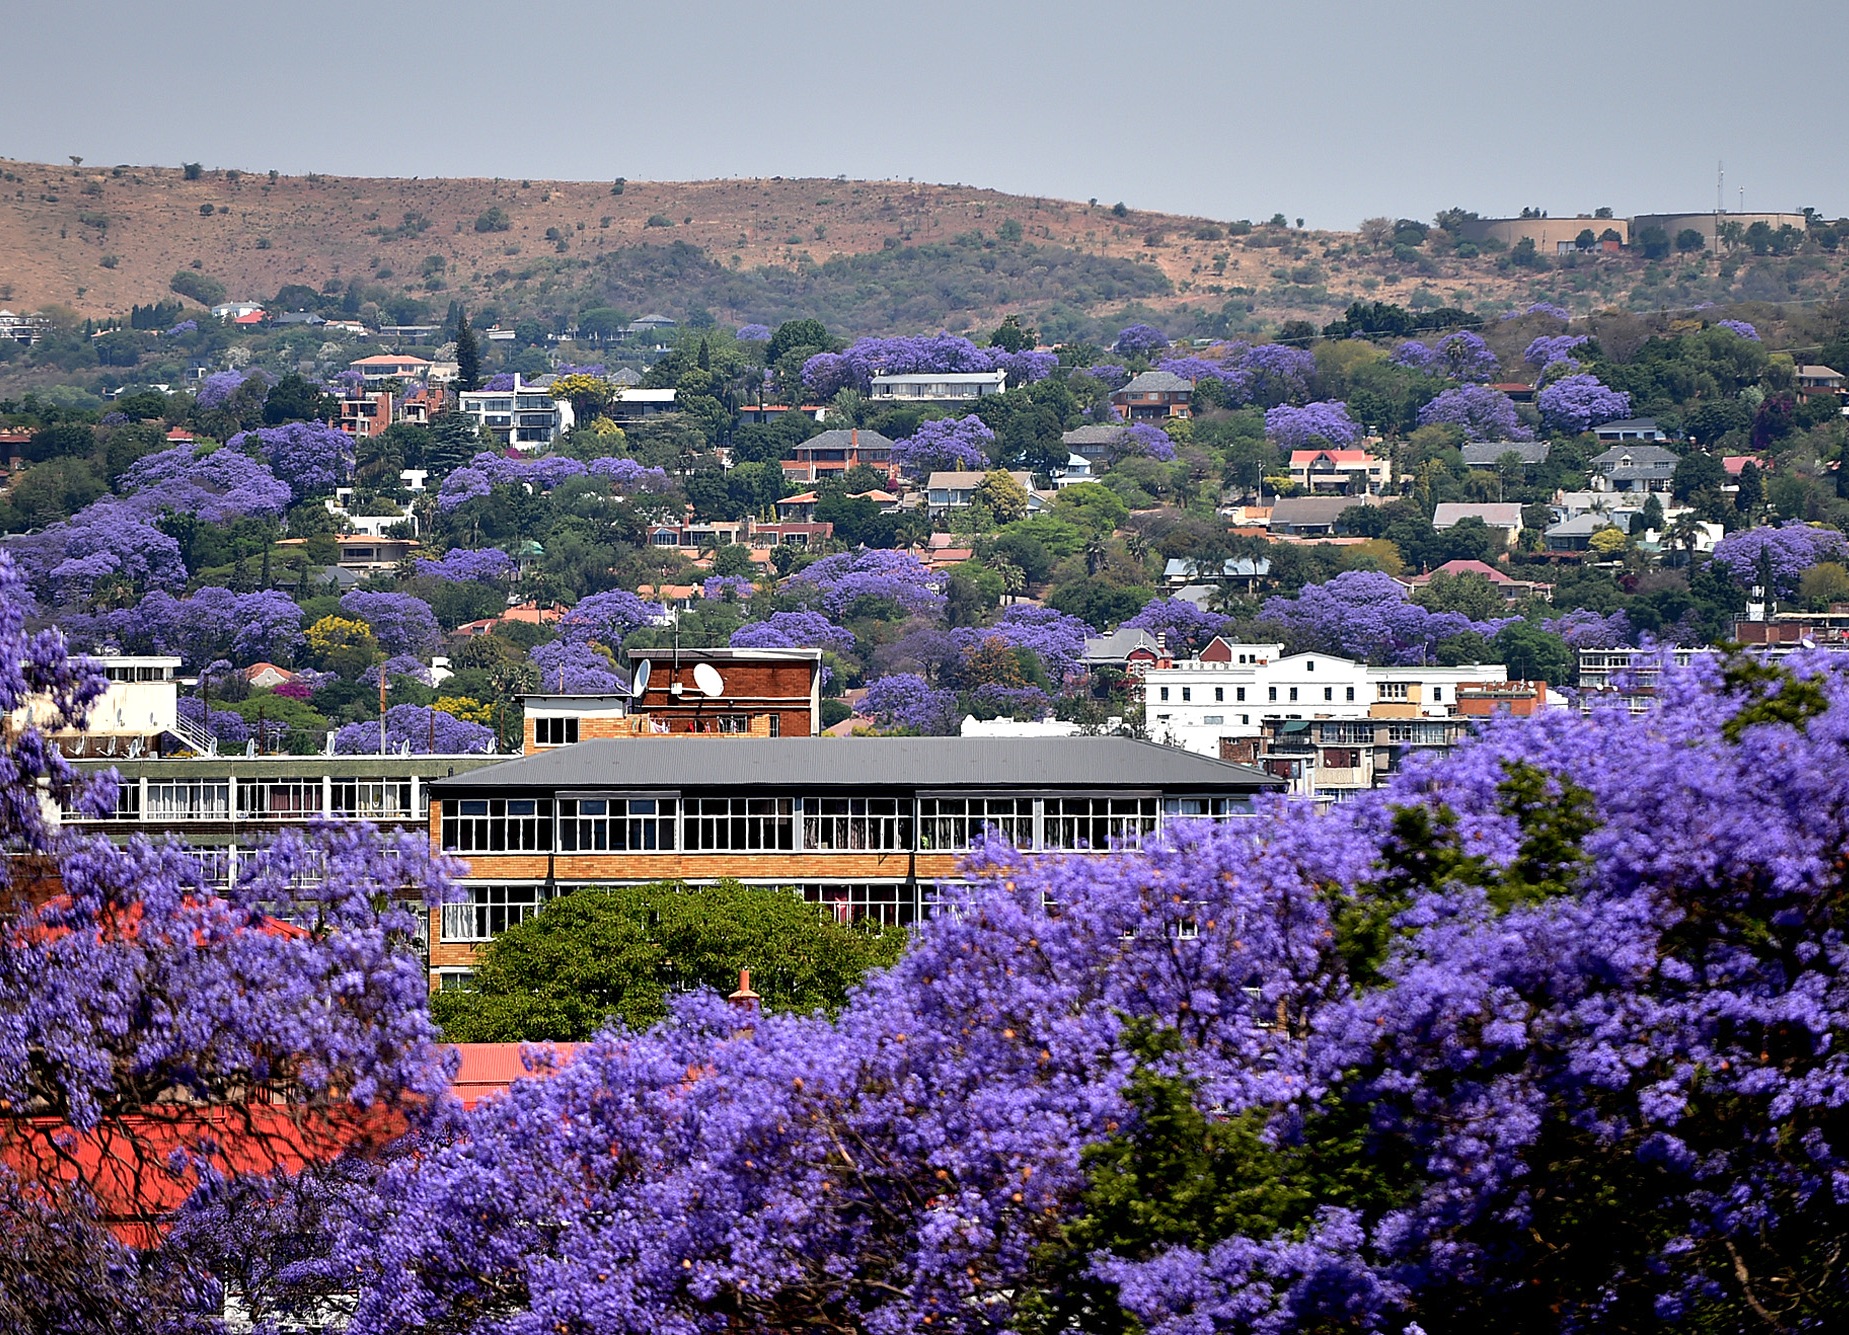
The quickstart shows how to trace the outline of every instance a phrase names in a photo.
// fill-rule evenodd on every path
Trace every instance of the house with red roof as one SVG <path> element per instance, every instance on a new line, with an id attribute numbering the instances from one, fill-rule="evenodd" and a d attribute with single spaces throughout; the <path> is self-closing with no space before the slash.
<path id="1" fill-rule="evenodd" d="M 1384 492 L 1391 480 L 1391 461 L 1378 458 L 1363 449 L 1294 449 L 1288 464 L 1292 481 L 1308 495 L 1366 495 Z"/>
<path id="2" fill-rule="evenodd" d="M 1496 587 L 1507 602 L 1514 603 L 1532 597 L 1551 602 L 1554 586 L 1549 583 L 1514 578 L 1497 567 L 1478 560 L 1454 560 L 1445 563 L 1433 570 L 1416 576 L 1397 578 L 1399 582 L 1411 592 L 1425 587 L 1440 574 L 1453 578 L 1468 574 L 1478 575 Z"/>

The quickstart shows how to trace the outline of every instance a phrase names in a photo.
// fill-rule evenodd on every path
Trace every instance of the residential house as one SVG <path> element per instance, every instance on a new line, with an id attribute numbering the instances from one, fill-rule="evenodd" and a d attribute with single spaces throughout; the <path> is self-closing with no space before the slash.
<path id="1" fill-rule="evenodd" d="M 210 312 L 212 316 L 222 321 L 236 321 L 252 316 L 262 317 L 265 313 L 262 304 L 243 302 L 226 302 L 211 307 Z"/>
<path id="2" fill-rule="evenodd" d="M 1167 371 L 1151 370 L 1139 374 L 1121 389 L 1111 394 L 1111 402 L 1119 418 L 1126 422 L 1160 422 L 1173 418 L 1187 418 L 1191 416 L 1191 396 L 1194 382 Z"/>
<path id="3" fill-rule="evenodd" d="M 1062 433 L 1062 442 L 1071 454 L 1077 454 L 1094 464 L 1110 462 L 1120 453 L 1127 428 L 1121 425 L 1105 424 L 1090 424 Z"/>
<path id="4" fill-rule="evenodd" d="M 1466 443 L 1461 448 L 1462 460 L 1468 468 L 1497 468 L 1506 455 L 1515 454 L 1525 468 L 1544 464 L 1549 456 L 1550 444 L 1545 441 L 1491 441 Z"/>
<path id="5" fill-rule="evenodd" d="M 328 323 L 326 319 L 317 313 L 306 311 L 293 311 L 284 313 L 276 318 L 276 325 L 284 326 L 321 327 Z"/>
<path id="6" fill-rule="evenodd" d="M 272 689 L 293 680 L 296 674 L 266 661 L 253 664 L 241 670 L 240 674 L 250 686 L 260 689 Z"/>
<path id="7" fill-rule="evenodd" d="M 394 396 L 390 390 L 381 389 L 347 394 L 338 399 L 339 413 L 337 424 L 340 430 L 357 439 L 364 439 L 378 435 L 392 424 L 394 413 Z"/>
<path id="8" fill-rule="evenodd" d="M 20 315 L 8 310 L 0 309 L 0 337 L 30 346 L 38 340 L 49 327 L 49 318 L 38 314 Z"/>
<path id="9" fill-rule="evenodd" d="M 432 845 L 463 862 L 465 901 L 431 911 L 432 965 L 437 971 L 472 969 L 478 946 L 575 887 L 723 880 L 792 889 L 845 922 L 913 923 L 934 911 L 941 885 L 963 876 L 962 861 L 983 838 L 1005 838 L 1021 853 L 1113 856 L 1181 821 L 1234 818 L 1249 812 L 1256 797 L 1283 785 L 1258 771 L 1121 737 L 982 738 L 960 737 L 773 737 L 639 736 L 561 745 L 433 785 Z"/>
<path id="10" fill-rule="evenodd" d="M 1591 511 L 1562 520 L 1543 530 L 1543 549 L 1551 554 L 1582 553 L 1590 550 L 1590 540 L 1595 533 L 1608 528 L 1615 528 L 1628 535 L 1638 512 L 1626 510 L 1607 513 Z"/>
<path id="11" fill-rule="evenodd" d="M 931 571 L 947 570 L 973 558 L 975 549 L 961 544 L 961 540 L 949 533 L 938 532 L 927 535 L 924 545 L 908 549 Z"/>
<path id="12" fill-rule="evenodd" d="M 933 518 L 941 518 L 955 511 L 970 508 L 975 502 L 977 490 L 990 473 L 983 471 L 938 471 L 930 474 L 925 485 L 927 509 Z M 1037 513 L 1050 501 L 1047 495 L 1034 490 L 1033 473 L 1025 471 L 1010 471 L 1007 475 L 1023 488 L 1027 495 L 1029 513 Z"/>
<path id="13" fill-rule="evenodd" d="M 1806 398 L 1824 396 L 1843 397 L 1847 391 L 1844 374 L 1830 367 L 1821 365 L 1804 365 L 1797 368 L 1796 383 L 1799 395 Z"/>
<path id="14" fill-rule="evenodd" d="M 350 362 L 348 369 L 360 373 L 367 384 L 374 385 L 386 380 L 422 380 L 427 376 L 431 364 L 428 360 L 409 354 L 392 353 L 373 355 Z"/>
<path id="15" fill-rule="evenodd" d="M 625 388 L 618 391 L 611 402 L 609 415 L 618 425 L 626 425 L 651 417 L 673 412 L 677 409 L 677 390 L 670 388 L 645 389 L 641 388 Z"/>
<path id="16" fill-rule="evenodd" d="M 1352 507 L 1376 505 L 1381 503 L 1373 494 L 1354 497 L 1291 497 L 1277 499 L 1271 508 L 1270 531 L 1275 536 L 1329 536 L 1335 533 L 1342 515 Z"/>
<path id="17" fill-rule="evenodd" d="M 1551 601 L 1554 586 L 1550 583 L 1514 578 L 1499 568 L 1481 561 L 1460 559 L 1446 562 L 1429 572 L 1415 576 L 1400 578 L 1399 582 L 1410 591 L 1426 587 L 1436 576 L 1443 575 L 1454 578 L 1469 574 L 1477 575 L 1485 579 L 1499 591 L 1507 602 L 1514 603 L 1533 597 Z"/>
<path id="18" fill-rule="evenodd" d="M 1390 483 L 1391 463 L 1360 449 L 1306 449 L 1292 451 L 1289 460 L 1289 470 L 1294 483 L 1313 495 L 1365 495 L 1384 491 Z"/>
<path id="19" fill-rule="evenodd" d="M 475 419 L 484 435 L 523 450 L 543 450 L 574 425 L 574 414 L 569 400 L 553 398 L 549 390 L 525 382 L 516 373 L 513 388 L 504 390 L 461 391 L 456 395 L 458 411 Z"/>
<path id="20" fill-rule="evenodd" d="M 890 477 L 894 475 L 892 460 L 893 440 L 876 431 L 853 428 L 835 428 L 824 431 L 794 447 L 791 458 L 781 464 L 786 480 L 810 485 L 829 476 L 837 476 L 857 466 L 867 466 Z"/>
<path id="21" fill-rule="evenodd" d="M 1168 560 L 1165 566 L 1164 583 L 1175 589 L 1206 582 L 1220 584 L 1238 581 L 1245 584 L 1249 590 L 1256 590 L 1258 581 L 1268 578 L 1271 571 L 1270 558 L 1226 558 L 1218 563 L 1177 556 Z"/>
<path id="22" fill-rule="evenodd" d="M 1681 456 L 1660 446 L 1645 444 L 1616 445 L 1593 457 L 1590 462 L 1596 473 L 1591 479 L 1594 489 L 1624 492 L 1667 492 L 1671 490 L 1674 470 Z"/>
<path id="23" fill-rule="evenodd" d="M 1056 490 L 1080 483 L 1097 480 L 1092 461 L 1084 455 L 1076 452 L 1070 452 L 1065 465 L 1052 470 L 1051 479 Z"/>
<path id="24" fill-rule="evenodd" d="M 1406 720 L 1264 718 L 1257 736 L 1225 738 L 1219 758 L 1250 765 L 1285 781 L 1291 794 L 1328 804 L 1384 784 L 1416 755 L 1449 752 L 1470 732 L 1470 721 L 1460 716 Z"/>
<path id="25" fill-rule="evenodd" d="M 871 377 L 870 398 L 877 402 L 924 403 L 965 403 L 1002 393 L 1006 388 L 1006 372 L 998 370 L 977 372 L 947 372 L 912 374 L 875 374 Z"/>
<path id="26" fill-rule="evenodd" d="M 420 545 L 415 539 L 363 534 L 337 535 L 334 540 L 338 547 L 340 567 L 349 571 L 366 572 L 392 569 L 415 554 Z M 401 519 L 387 522 L 406 522 Z"/>
<path id="27" fill-rule="evenodd" d="M 1668 440 L 1667 434 L 1660 429 L 1653 418 L 1615 420 L 1595 426 L 1592 431 L 1599 441 L 1608 443 L 1639 442 L 1653 443 Z"/>
<path id="28" fill-rule="evenodd" d="M 1119 668 L 1137 677 L 1157 666 L 1165 666 L 1171 659 L 1164 638 L 1152 632 L 1138 628 L 1121 628 L 1104 635 L 1089 637 L 1085 640 L 1080 662 L 1088 669 L 1107 667 Z"/>
<path id="29" fill-rule="evenodd" d="M 1522 530 L 1521 505 L 1516 503 L 1467 503 L 1441 502 L 1436 505 L 1432 525 L 1435 531 L 1446 531 L 1464 519 L 1474 517 L 1499 534 L 1504 548 L 1513 548 Z"/>

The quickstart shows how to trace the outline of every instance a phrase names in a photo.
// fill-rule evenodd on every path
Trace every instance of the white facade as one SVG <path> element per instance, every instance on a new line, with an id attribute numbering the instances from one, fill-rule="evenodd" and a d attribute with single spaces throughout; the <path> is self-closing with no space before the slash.
<path id="1" fill-rule="evenodd" d="M 1150 668 L 1144 675 L 1145 722 L 1151 739 L 1205 755 L 1220 756 L 1220 741 L 1260 736 L 1265 719 L 1316 720 L 1355 720 L 1382 717 L 1448 717 L 1453 713 L 1461 683 L 1506 680 L 1507 668 L 1499 663 L 1450 667 L 1374 667 L 1324 653 L 1282 654 L 1277 645 L 1234 645 L 1230 661 L 1183 660 L 1165 668 Z"/>
<path id="2" fill-rule="evenodd" d="M 573 410 L 568 400 L 555 400 L 547 390 L 526 384 L 516 374 L 513 389 L 468 391 L 458 394 L 458 410 L 475 419 L 484 434 L 523 450 L 539 450 L 548 447 L 574 424 Z"/>
<path id="3" fill-rule="evenodd" d="M 985 372 L 953 372 L 910 374 L 876 374 L 871 377 L 870 395 L 871 399 L 925 402 L 965 402 L 1004 392 L 1006 388 L 1006 373 L 1000 370 Z"/>

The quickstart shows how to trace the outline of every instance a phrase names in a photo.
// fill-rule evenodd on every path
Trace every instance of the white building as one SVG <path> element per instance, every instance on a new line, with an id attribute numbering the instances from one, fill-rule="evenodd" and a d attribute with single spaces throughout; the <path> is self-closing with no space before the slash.
<path id="1" fill-rule="evenodd" d="M 1205 755 L 1219 757 L 1222 742 L 1260 736 L 1264 720 L 1357 720 L 1377 718 L 1450 717 L 1455 711 L 1460 685 L 1507 679 L 1505 665 L 1375 667 L 1324 653 L 1283 654 L 1279 645 L 1239 644 L 1216 646 L 1225 658 L 1180 660 L 1167 667 L 1151 667 L 1144 675 L 1145 720 L 1151 739 Z"/>
<path id="2" fill-rule="evenodd" d="M 908 374 L 876 374 L 871 377 L 870 397 L 877 401 L 936 402 L 967 402 L 1004 392 L 1006 388 L 1006 372 L 997 370 L 984 372 L 951 372 Z"/>
<path id="3" fill-rule="evenodd" d="M 568 400 L 555 400 L 548 390 L 524 383 L 516 373 L 512 389 L 467 391 L 458 394 L 458 410 L 474 418 L 484 434 L 523 450 L 539 450 L 548 447 L 574 424 L 573 410 Z"/>

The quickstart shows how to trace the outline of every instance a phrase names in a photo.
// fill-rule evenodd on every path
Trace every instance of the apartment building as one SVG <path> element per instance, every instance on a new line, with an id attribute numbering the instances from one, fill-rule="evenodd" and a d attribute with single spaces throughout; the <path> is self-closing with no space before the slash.
<path id="1" fill-rule="evenodd" d="M 548 447 L 574 424 L 573 408 L 568 400 L 555 400 L 547 389 L 526 383 L 516 373 L 512 388 L 501 390 L 462 391 L 457 396 L 458 411 L 475 419 L 484 435 L 524 450 L 538 450 Z"/>
<path id="2" fill-rule="evenodd" d="M 971 402 L 1004 392 L 1006 388 L 1006 371 L 997 370 L 973 372 L 941 372 L 910 374 L 875 374 L 871 376 L 869 397 L 876 402 L 900 402 L 946 404 Z"/>
<path id="3" fill-rule="evenodd" d="M 478 946 L 571 889 L 672 880 L 709 884 L 722 878 L 791 889 L 846 921 L 913 922 L 930 912 L 943 884 L 960 878 L 959 863 L 989 830 L 1026 854 L 1096 852 L 1134 846 L 1178 821 L 1227 818 L 1247 813 L 1257 795 L 1282 788 L 1283 781 L 1252 768 L 1120 737 L 987 738 L 928 737 L 735 739 L 707 736 L 582 741 L 431 783 L 430 833 L 435 847 L 466 862 L 467 901 L 432 912 L 432 986 L 454 985 L 468 976 Z"/>

